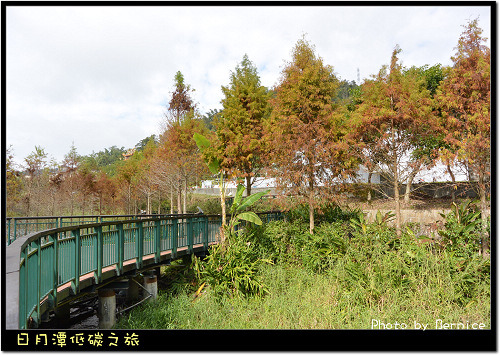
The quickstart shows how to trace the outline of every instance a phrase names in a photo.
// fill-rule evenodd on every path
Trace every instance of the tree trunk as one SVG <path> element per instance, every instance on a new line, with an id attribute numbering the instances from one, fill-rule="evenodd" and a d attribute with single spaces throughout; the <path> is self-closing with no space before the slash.
<path id="1" fill-rule="evenodd" d="M 221 242 L 224 246 L 225 239 L 226 215 L 225 194 L 225 188 L 223 178 L 223 174 L 221 171 L 221 176 L 219 184 L 220 195 L 220 199 L 222 212 L 221 218 L 222 216 L 222 225 L 220 229 Z"/>
<path id="2" fill-rule="evenodd" d="M 26 202 L 26 216 L 30 216 L 30 207 L 31 195 L 31 191 L 29 191 L 27 195 Z"/>
<path id="3" fill-rule="evenodd" d="M 246 176 L 246 188 L 247 196 L 250 196 L 251 194 L 251 176 Z"/>
<path id="4" fill-rule="evenodd" d="M 404 201 L 407 205 L 410 201 L 411 189 L 413 181 L 418 172 L 420 171 L 420 170 L 418 165 L 417 167 L 413 169 L 409 177 L 406 185 L 406 189 L 404 197 Z"/>
<path id="5" fill-rule="evenodd" d="M 225 198 L 224 194 L 221 189 L 220 196 L 221 205 L 222 213 L 222 226 L 225 226 L 226 224 L 226 211 Z"/>
<path id="6" fill-rule="evenodd" d="M 367 202 L 371 202 L 372 197 L 371 193 L 372 189 L 371 179 L 372 177 L 372 173 L 370 170 L 368 173 L 368 179 L 367 181 L 368 185 L 368 189 Z"/>
<path id="7" fill-rule="evenodd" d="M 482 222 L 481 229 L 481 252 L 484 258 L 489 257 L 489 237 L 487 229 L 487 219 L 488 215 L 487 210 L 486 191 L 485 176 L 483 170 L 479 174 L 479 181 L 478 181 L 480 196 L 481 224 Z"/>
<path id="8" fill-rule="evenodd" d="M 52 196 L 52 202 L 51 215 L 54 216 L 55 214 L 55 193 L 53 193 Z"/>
<path id="9" fill-rule="evenodd" d="M 456 196 L 455 197 L 456 182 L 455 177 L 453 173 L 450 165 L 448 161 L 447 163 L 447 170 L 452 180 L 452 201 L 455 202 Z"/>
<path id="10" fill-rule="evenodd" d="M 160 215 L 161 211 L 161 191 L 159 186 L 158 189 L 158 213 L 157 211 L 158 215 Z"/>
<path id="11" fill-rule="evenodd" d="M 312 235 L 314 231 L 314 177 L 310 175 L 309 180 L 309 220 L 310 234 Z"/>
<path id="12" fill-rule="evenodd" d="M 131 214 L 131 185 L 129 182 L 128 189 L 128 195 L 127 200 L 128 198 L 127 205 L 127 214 Z"/>
<path id="13" fill-rule="evenodd" d="M 177 189 L 177 214 L 181 214 L 182 212 L 182 183 L 179 179 Z"/>
<path id="14" fill-rule="evenodd" d="M 187 176 L 184 180 L 184 184 L 183 189 L 184 187 L 183 196 L 183 213 L 186 214 L 187 212 L 187 191 L 188 193 L 187 184 Z"/>
<path id="15" fill-rule="evenodd" d="M 396 232 L 397 236 L 401 236 L 401 218 L 400 205 L 399 184 L 397 180 L 397 174 L 394 181 L 394 192 L 396 219 Z"/>
<path id="16" fill-rule="evenodd" d="M 393 185 L 394 189 L 395 209 L 396 219 L 396 233 L 398 237 L 401 235 L 401 217 L 400 206 L 399 183 L 399 177 L 398 170 L 397 153 L 395 147 L 395 130 L 393 126 L 392 131 L 393 157 L 393 167 L 394 181 Z"/>
<path id="17" fill-rule="evenodd" d="M 173 188 L 174 187 L 170 186 L 170 214 L 173 214 L 174 212 L 173 208 L 174 204 L 173 192 Z"/>

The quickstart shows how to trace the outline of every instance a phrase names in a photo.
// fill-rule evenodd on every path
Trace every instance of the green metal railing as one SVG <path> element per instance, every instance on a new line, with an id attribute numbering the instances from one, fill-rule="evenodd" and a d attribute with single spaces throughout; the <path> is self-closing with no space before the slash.
<path id="1" fill-rule="evenodd" d="M 159 215 L 155 214 L 150 215 L 138 214 L 133 214 L 129 215 L 93 215 L 71 216 L 51 216 L 29 217 L 6 217 L 6 244 L 9 245 L 19 237 L 40 231 L 55 228 L 60 228 L 66 226 L 70 226 L 83 224 L 98 223 L 109 221 L 113 221 L 131 219 L 155 218 L 177 216 L 172 214 L 163 214 Z"/>
<path id="2" fill-rule="evenodd" d="M 123 275 L 125 263 L 132 264 L 137 271 L 144 268 L 145 257 L 154 260 L 153 265 L 160 264 L 168 253 L 169 260 L 177 258 L 180 248 L 184 254 L 191 254 L 195 245 L 198 251 L 207 251 L 210 243 L 216 242 L 221 224 L 221 215 L 179 215 L 175 217 L 165 217 L 102 222 L 63 227 L 37 232 L 9 247 L 20 247 L 19 280 L 19 329 L 26 329 L 30 318 L 36 324 L 40 323 L 43 304 L 46 310 L 55 309 L 62 300 L 58 288 L 65 286 L 70 287 L 74 296 L 80 292 L 80 284 L 82 276 L 91 277 L 94 284 L 102 283 L 103 269 L 111 267 L 117 276 Z M 281 219 L 282 215 L 278 212 L 258 213 L 264 222 Z"/>

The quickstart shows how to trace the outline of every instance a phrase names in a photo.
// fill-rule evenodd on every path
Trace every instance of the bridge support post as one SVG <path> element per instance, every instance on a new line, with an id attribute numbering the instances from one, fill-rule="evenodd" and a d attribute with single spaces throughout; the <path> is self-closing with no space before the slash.
<path id="1" fill-rule="evenodd" d="M 114 325 L 116 321 L 116 300 L 115 291 L 112 289 L 98 289 L 99 304 L 98 309 L 99 329 L 111 329 Z"/>
<path id="2" fill-rule="evenodd" d="M 47 310 L 43 313 L 42 313 L 41 317 L 41 321 L 42 323 L 46 323 L 50 321 L 50 312 L 51 311 Z"/>
<path id="3" fill-rule="evenodd" d="M 150 295 L 151 293 L 151 297 L 148 301 L 150 302 L 153 301 L 157 299 L 157 276 L 152 273 L 150 275 L 144 276 L 144 287 L 147 292 L 145 292 L 144 297 L 144 298 Z"/>
<path id="4" fill-rule="evenodd" d="M 55 315 L 58 325 L 60 325 L 63 327 L 69 324 L 70 318 L 70 305 L 71 304 L 67 303 L 57 307 L 55 310 Z"/>
<path id="5" fill-rule="evenodd" d="M 130 301 L 135 301 L 139 299 L 140 284 L 140 280 L 139 276 L 134 278 L 130 278 L 128 282 L 129 282 L 127 293 L 127 300 Z"/>

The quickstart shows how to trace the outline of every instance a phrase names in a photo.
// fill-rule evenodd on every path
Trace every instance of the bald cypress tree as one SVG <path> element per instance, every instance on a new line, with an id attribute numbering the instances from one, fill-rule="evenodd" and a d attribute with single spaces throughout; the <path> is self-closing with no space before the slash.
<path id="1" fill-rule="evenodd" d="M 251 186 L 254 178 L 258 173 L 261 167 L 261 157 L 263 153 L 262 136 L 263 131 L 262 122 L 270 113 L 269 99 L 270 94 L 266 87 L 261 85 L 257 69 L 245 53 L 242 61 L 230 75 L 230 82 L 228 86 L 221 86 L 224 96 L 222 100 L 223 108 L 215 123 L 217 131 L 218 141 L 220 145 L 219 151 L 221 155 L 222 165 L 229 173 L 236 177 L 246 179 L 247 196 L 251 195 Z"/>
<path id="2" fill-rule="evenodd" d="M 477 179 L 479 189 L 481 213 L 483 222 L 482 252 L 485 257 L 489 250 L 489 236 L 487 232 L 487 199 L 490 171 L 491 151 L 490 134 L 490 99 L 491 95 L 490 70 L 490 49 L 483 43 L 487 40 L 482 35 L 482 29 L 478 27 L 478 20 L 476 19 L 467 24 L 464 31 L 459 39 L 455 55 L 451 58 L 454 64 L 447 77 L 438 88 L 436 97 L 437 105 L 441 110 L 445 135 L 444 141 L 449 145 L 441 150 L 442 158 L 450 161 L 463 162 Z"/>
<path id="3" fill-rule="evenodd" d="M 337 113 L 333 102 L 339 86 L 339 81 L 330 65 L 325 65 L 322 58 L 316 55 L 314 47 L 304 39 L 300 39 L 292 51 L 292 60 L 284 68 L 275 91 L 276 95 L 270 100 L 273 109 L 270 119 L 266 121 L 266 139 L 268 150 L 270 173 L 275 177 L 279 189 L 293 195 L 301 202 L 308 203 L 309 210 L 310 234 L 314 229 L 314 210 L 318 203 L 326 198 L 334 196 L 340 180 L 350 174 L 352 168 L 348 155 L 349 146 L 344 138 L 346 134 L 345 116 Z"/>
<path id="4" fill-rule="evenodd" d="M 398 57 L 401 50 L 397 45 L 392 54 L 390 65 L 384 65 L 379 72 L 373 79 L 365 81 L 362 86 L 362 102 L 357 108 L 356 114 L 358 118 L 356 124 L 357 132 L 362 139 L 362 145 L 381 155 L 380 167 L 384 176 L 392 185 L 394 195 L 397 235 L 401 234 L 400 190 L 402 178 L 407 168 L 407 163 L 405 163 L 417 144 L 418 140 L 435 131 L 431 128 L 433 123 L 431 100 L 429 91 L 424 89 L 425 81 L 416 71 L 409 72 L 404 75 L 402 66 Z"/>
<path id="5" fill-rule="evenodd" d="M 193 111 L 196 107 L 190 95 L 190 93 L 192 90 L 190 86 L 184 83 L 184 78 L 183 74 L 179 71 L 177 71 L 174 81 L 175 81 L 175 89 L 169 102 L 168 106 L 168 110 L 166 116 L 169 121 L 173 121 L 179 124 L 184 116 L 191 111 Z"/>

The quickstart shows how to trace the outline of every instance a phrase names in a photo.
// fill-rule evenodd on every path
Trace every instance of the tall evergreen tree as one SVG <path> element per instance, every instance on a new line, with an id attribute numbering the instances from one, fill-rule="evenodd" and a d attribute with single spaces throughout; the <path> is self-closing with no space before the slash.
<path id="1" fill-rule="evenodd" d="M 251 185 L 261 166 L 260 158 L 263 153 L 263 146 L 262 141 L 263 127 L 262 122 L 270 113 L 269 99 L 270 95 L 266 87 L 261 85 L 257 69 L 245 53 L 242 61 L 230 75 L 230 85 L 221 87 L 225 97 L 222 99 L 223 109 L 216 122 L 217 134 L 219 141 L 222 164 L 230 174 L 246 180 L 246 188 L 247 196 L 251 195 Z"/>

